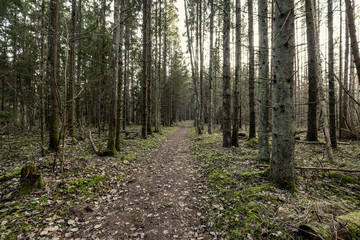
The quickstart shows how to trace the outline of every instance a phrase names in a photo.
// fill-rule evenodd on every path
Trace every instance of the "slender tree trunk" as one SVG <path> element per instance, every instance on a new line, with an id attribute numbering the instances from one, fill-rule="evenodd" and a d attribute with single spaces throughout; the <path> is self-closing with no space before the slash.
<path id="1" fill-rule="evenodd" d="M 54 151 L 58 151 L 59 145 L 58 122 L 59 102 L 59 95 L 57 85 L 57 73 L 56 69 L 57 63 L 57 58 L 58 36 L 58 8 L 59 0 L 51 0 L 50 3 L 49 19 L 48 38 L 48 49 L 47 72 L 47 78 L 49 79 L 50 87 L 50 96 L 49 103 L 50 107 L 49 124 L 49 150 Z"/>
<path id="2" fill-rule="evenodd" d="M 349 70 L 350 45 L 349 40 L 350 36 L 349 35 L 349 31 L 347 26 L 348 26 L 347 22 L 348 20 L 346 18 L 346 22 L 345 27 L 346 25 L 345 32 L 345 48 L 344 59 L 345 57 L 344 66 L 344 82 L 343 84 L 345 89 L 348 90 L 349 90 L 348 86 Z M 346 124 L 348 120 L 348 98 L 347 94 L 344 94 L 342 105 L 343 105 L 343 113 L 341 117 L 344 124 L 343 127 L 343 129 L 347 129 Z"/>
<path id="3" fill-rule="evenodd" d="M 214 13 L 215 15 L 214 6 L 214 0 L 210 0 L 210 6 L 211 10 L 210 15 L 210 46 L 209 71 L 209 89 L 208 96 L 209 94 L 208 101 L 208 133 L 210 134 L 212 133 L 213 117 L 213 86 L 212 88 L 213 82 L 213 57 L 214 53 L 213 46 L 214 24 Z"/>
<path id="4" fill-rule="evenodd" d="M 75 48 L 76 40 L 75 42 L 76 20 L 76 0 L 72 0 L 71 11 L 71 26 L 70 47 L 70 56 L 69 81 L 69 92 L 68 97 L 69 95 L 68 108 L 68 124 L 69 136 L 73 138 L 73 142 L 75 139 L 75 86 L 75 63 L 76 65 L 75 58 Z"/>
<path id="5" fill-rule="evenodd" d="M 45 25 L 44 21 L 45 15 L 45 0 L 42 0 L 41 7 L 41 36 L 40 45 L 41 43 L 40 50 L 40 67 L 39 65 L 40 73 L 40 81 L 41 85 L 40 94 L 40 98 L 41 112 L 40 117 L 41 139 L 41 154 L 44 158 L 45 154 L 45 95 L 44 91 L 45 87 L 45 56 L 44 58 L 45 52 L 45 41 L 44 37 L 45 33 Z M 4 90 L 4 86 L 3 84 L 3 88 Z"/>
<path id="6" fill-rule="evenodd" d="M 161 116 L 161 90 L 160 88 L 162 75 L 161 70 L 161 25 L 162 16 L 161 5 L 162 1 L 160 0 L 159 1 L 159 17 L 157 18 L 158 24 L 156 27 L 158 28 L 158 38 L 159 44 L 157 44 L 158 52 L 158 71 L 157 69 L 158 74 L 157 78 L 155 80 L 155 120 L 154 122 L 155 132 L 160 132 Z"/>
<path id="7" fill-rule="evenodd" d="M 199 78 L 200 86 L 200 126 L 201 130 L 204 130 L 204 114 L 205 110 L 204 91 L 204 81 L 203 77 L 204 69 L 204 58 L 203 39 L 202 20 L 202 1 L 200 1 L 199 10 L 199 33 L 200 61 L 200 80 Z"/>
<path id="8" fill-rule="evenodd" d="M 342 0 L 339 0 L 340 10 L 340 17 L 339 24 L 340 22 L 340 27 L 339 32 L 340 30 L 339 37 L 340 38 L 339 45 L 339 79 L 340 83 L 342 83 L 343 75 L 342 77 L 343 71 L 343 60 L 342 45 L 343 35 L 342 37 L 343 29 L 343 22 L 342 15 L 343 17 L 342 8 Z M 338 103 L 339 109 L 339 130 L 338 135 L 339 133 L 339 139 L 343 138 L 342 137 L 342 128 L 344 127 L 343 116 L 343 104 L 342 106 L 343 98 L 343 91 L 342 87 L 339 87 L 339 105 Z"/>
<path id="9" fill-rule="evenodd" d="M 331 144 L 333 148 L 336 148 L 337 144 L 336 137 L 336 123 L 335 100 L 335 95 L 334 72 L 334 55 L 333 32 L 333 9 L 332 0 L 328 0 L 328 69 L 329 91 L 329 114 L 330 132 Z"/>
<path id="10" fill-rule="evenodd" d="M 248 29 L 249 43 L 249 109 L 250 113 L 249 126 L 249 139 L 257 137 L 256 136 L 256 129 L 255 108 L 255 103 L 254 78 L 255 74 L 254 69 L 254 41 L 253 20 L 253 0 L 248 0 L 248 19 L 249 25 Z"/>
<path id="11" fill-rule="evenodd" d="M 238 140 L 239 125 L 240 119 L 240 69 L 241 47 L 241 2 L 240 0 L 236 0 L 236 31 L 235 36 L 236 34 L 235 41 L 235 69 L 234 90 L 234 94 L 233 99 L 234 97 L 233 108 L 234 108 L 233 115 L 233 119 L 232 146 L 239 147 Z"/>
<path id="12" fill-rule="evenodd" d="M 118 105 L 117 107 L 118 99 L 118 89 L 119 67 L 119 45 L 120 39 L 119 22 L 120 24 L 119 17 L 119 0 L 114 0 L 114 22 L 113 39 L 112 60 L 113 72 L 111 88 L 112 88 L 111 99 L 110 111 L 109 124 L 109 131 L 108 136 L 107 147 L 104 153 L 106 155 L 114 155 L 117 153 L 116 148 L 116 135 L 117 115 Z"/>
<path id="13" fill-rule="evenodd" d="M 270 175 L 280 187 L 288 189 L 294 189 L 295 174 L 294 151 L 295 146 L 294 131 L 293 79 L 294 74 L 293 65 L 295 52 L 294 27 L 294 0 L 285 0 L 277 2 L 275 9 L 274 56 L 274 61 L 273 100 L 273 111 L 272 156 L 270 168 Z"/>
<path id="14" fill-rule="evenodd" d="M 268 98 L 269 66 L 268 36 L 268 5 L 267 0 L 258 0 L 259 18 L 259 101 L 258 112 L 259 110 L 258 119 L 258 159 L 262 161 L 269 161 L 270 159 L 269 143 L 268 134 L 269 125 Z"/>
<path id="15" fill-rule="evenodd" d="M 147 109 L 148 107 L 147 114 L 147 118 L 148 116 L 147 123 L 147 133 L 151 135 L 152 133 L 152 87 L 151 89 L 152 83 L 152 66 L 151 62 L 152 58 L 151 53 L 152 52 L 151 47 L 151 40 L 152 42 L 151 33 L 151 6 L 150 4 L 150 8 L 147 21 L 148 25 L 147 38 L 149 42 L 149 46 L 148 53 L 148 65 L 147 69 L 148 73 L 147 72 L 148 77 L 147 84 Z"/>
<path id="16" fill-rule="evenodd" d="M 230 13 L 230 0 L 224 0 L 223 21 L 223 147 L 231 147 L 231 89 L 230 68 L 230 18 L 231 20 Z"/>
<path id="17" fill-rule="evenodd" d="M 149 109 L 147 105 L 148 101 L 148 82 L 150 81 L 151 77 L 151 37 L 151 8 L 152 0 L 143 0 L 143 67 L 142 72 L 143 70 L 142 93 L 142 133 L 141 135 L 143 139 L 147 139 L 148 115 L 148 109 Z"/>
<path id="18" fill-rule="evenodd" d="M 315 46 L 315 33 L 316 29 L 315 24 L 316 22 L 314 12 L 314 6 L 312 2 L 314 0 L 306 0 L 305 4 L 306 10 L 307 39 L 308 61 L 308 79 L 309 83 L 308 98 L 308 108 L 307 135 L 306 139 L 309 141 L 318 141 L 317 112 L 318 87 L 319 80 L 317 75 L 318 71 L 318 64 L 316 64 L 316 54 L 317 54 Z"/>
<path id="19" fill-rule="evenodd" d="M 118 77 L 118 90 L 117 115 L 116 133 L 116 137 L 115 146 L 117 151 L 120 151 L 121 147 L 120 146 L 121 134 L 123 119 L 123 96 L 122 98 L 123 91 L 123 87 L 122 89 L 123 83 L 123 43 L 124 21 L 124 0 L 120 0 L 120 5 L 119 10 L 120 14 L 118 28 L 119 26 L 118 32 L 119 30 L 119 37 L 118 44 L 119 42 L 118 59 L 118 72 L 119 70 Z"/>
<path id="20" fill-rule="evenodd" d="M 357 70 L 357 74 L 359 83 L 360 85 L 360 56 L 357 39 L 355 23 L 354 14 L 354 7 L 351 2 L 351 0 L 345 0 L 346 6 L 347 17 L 348 25 L 349 32 L 351 41 L 351 47 L 352 53 L 354 60 L 355 65 Z"/>

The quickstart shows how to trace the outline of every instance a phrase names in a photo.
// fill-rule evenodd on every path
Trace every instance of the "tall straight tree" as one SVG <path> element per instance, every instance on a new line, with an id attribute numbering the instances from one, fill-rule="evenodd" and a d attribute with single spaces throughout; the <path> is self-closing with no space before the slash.
<path id="1" fill-rule="evenodd" d="M 230 10 L 230 0 L 224 0 L 223 13 L 223 147 L 231 147 L 231 89 L 230 68 Z"/>
<path id="2" fill-rule="evenodd" d="M 48 45 L 47 68 L 47 77 L 49 81 L 50 85 L 50 91 L 49 102 L 50 108 L 49 115 L 49 140 L 49 150 L 53 151 L 57 151 L 59 146 L 58 123 L 59 102 L 58 104 L 59 95 L 57 87 L 57 73 L 56 69 L 57 63 L 58 34 L 58 10 L 59 0 L 51 0 L 50 3 L 49 19 L 48 36 Z"/>
<path id="3" fill-rule="evenodd" d="M 236 31 L 235 35 L 236 35 L 235 39 L 236 43 L 235 48 L 235 70 L 234 89 L 234 93 L 233 100 L 234 98 L 233 109 L 234 107 L 233 115 L 233 119 L 232 146 L 238 147 L 239 146 L 238 141 L 238 135 L 240 120 L 240 69 L 241 47 L 241 2 L 240 0 L 236 0 L 236 27 L 235 31 Z"/>
<path id="4" fill-rule="evenodd" d="M 40 121 L 41 143 L 41 154 L 44 158 L 45 154 L 45 127 L 46 123 L 45 122 L 45 91 L 45 56 L 44 58 L 45 52 L 45 38 L 44 40 L 45 32 L 45 0 L 42 0 L 41 5 L 41 27 L 40 48 L 40 59 L 39 63 L 40 63 L 39 67 L 40 73 L 40 81 L 41 85 L 40 92 L 40 99 L 41 111 L 40 115 L 41 119 Z M 4 109 L 4 100 L 2 100 L 2 112 Z M 5 81 L 3 79 L 3 92 L 4 90 L 4 83 Z M 2 94 L 2 97 L 4 97 L 4 94 Z"/>
<path id="5" fill-rule="evenodd" d="M 317 115 L 318 83 L 319 81 L 317 73 L 318 73 L 318 66 L 316 63 L 316 58 L 315 41 L 316 43 L 315 34 L 316 29 L 315 24 L 315 16 L 313 16 L 313 7 L 312 0 L 305 0 L 306 15 L 307 37 L 308 64 L 308 80 L 309 84 L 308 97 L 308 106 L 307 129 L 307 135 L 306 139 L 309 141 L 318 141 Z"/>
<path id="6" fill-rule="evenodd" d="M 116 140 L 116 132 L 117 118 L 118 88 L 119 66 L 118 64 L 119 60 L 119 44 L 120 38 L 119 23 L 120 25 L 119 16 L 119 0 L 114 0 L 114 26 L 113 35 L 112 64 L 113 68 L 112 85 L 111 103 L 110 107 L 109 130 L 107 146 L 105 153 L 107 155 L 114 155 L 117 153 L 115 144 Z"/>
<path id="7" fill-rule="evenodd" d="M 142 103 L 142 127 L 141 136 L 143 139 L 147 139 L 147 131 L 148 123 L 147 125 L 148 117 L 148 105 L 147 107 L 148 99 L 148 92 L 147 87 L 148 89 L 148 83 L 151 77 L 151 10 L 152 0 L 143 0 L 143 56 L 142 79 L 142 98 L 143 96 Z"/>
<path id="8" fill-rule="evenodd" d="M 336 148 L 337 144 L 336 135 L 336 120 L 335 99 L 335 95 L 334 72 L 334 55 L 333 32 L 333 2 L 332 0 L 328 0 L 328 70 L 329 92 L 329 122 L 330 132 L 331 144 L 333 148 Z"/>
<path id="9" fill-rule="evenodd" d="M 119 47 L 118 54 L 118 85 L 117 110 L 117 114 L 116 133 L 116 137 L 115 146 L 116 150 L 120 151 L 120 145 L 122 125 L 124 123 L 123 120 L 124 115 L 123 114 L 123 96 L 122 98 L 123 90 L 123 78 L 124 74 L 123 53 L 123 43 L 124 21 L 124 0 L 120 0 L 119 13 L 120 14 L 119 18 L 118 31 L 119 31 L 118 38 L 119 36 L 118 45 L 118 49 Z"/>
<path id="10" fill-rule="evenodd" d="M 70 47 L 70 54 L 69 59 L 70 57 L 69 78 L 69 92 L 68 97 L 69 95 L 68 108 L 68 124 L 69 136 L 73 138 L 73 142 L 75 139 L 75 63 L 76 65 L 75 58 L 75 48 L 76 44 L 75 40 L 76 24 L 76 0 L 72 0 L 71 11 L 71 26 Z"/>
<path id="11" fill-rule="evenodd" d="M 214 7 L 214 0 L 210 0 L 210 48 L 209 67 L 209 78 L 208 107 L 208 133 L 210 134 L 212 133 L 213 117 L 213 57 L 214 53 L 213 49 L 213 45 L 214 25 L 214 16 L 215 12 Z"/>
<path id="12" fill-rule="evenodd" d="M 294 26 L 294 0 L 284 0 L 276 2 L 274 21 L 274 65 L 273 92 L 273 105 L 272 150 L 272 156 L 270 168 L 270 175 L 279 186 L 286 189 L 291 189 L 294 187 L 295 175 L 294 150 L 295 145 L 294 130 L 294 109 L 293 96 L 294 72 L 293 67 L 295 51 Z"/>
<path id="13" fill-rule="evenodd" d="M 254 41 L 253 20 L 253 0 L 248 0 L 248 22 L 249 26 L 248 26 L 249 48 L 249 112 L 250 110 L 249 117 L 250 115 L 249 124 L 249 139 L 257 137 L 256 136 L 256 129 L 255 108 L 255 98 L 254 79 L 255 75 L 254 70 Z"/>
<path id="14" fill-rule="evenodd" d="M 270 161 L 269 141 L 268 137 L 269 125 L 269 114 L 268 109 L 269 99 L 268 94 L 269 90 L 268 87 L 269 77 L 268 79 L 269 71 L 269 62 L 268 39 L 268 5 L 267 0 L 258 0 L 258 7 L 259 15 L 258 19 L 259 23 L 259 95 L 258 118 L 258 159 L 262 161 Z"/>
<path id="15" fill-rule="evenodd" d="M 351 42 L 351 47 L 355 65 L 357 70 L 357 74 L 359 83 L 360 85 L 360 56 L 358 44 L 357 39 L 355 24 L 354 13 L 354 7 L 351 2 L 351 0 L 345 0 L 346 6 L 347 18 L 348 26 Z"/>

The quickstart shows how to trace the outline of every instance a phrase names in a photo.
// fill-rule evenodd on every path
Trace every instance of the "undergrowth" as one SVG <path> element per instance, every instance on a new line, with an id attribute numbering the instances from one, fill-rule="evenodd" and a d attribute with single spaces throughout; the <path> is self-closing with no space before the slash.
<path id="1" fill-rule="evenodd" d="M 305 225 L 315 229 L 319 222 L 321 228 L 314 232 L 326 240 L 326 236 L 335 236 L 340 224 L 347 225 L 347 233 L 350 239 L 356 239 L 357 233 L 352 223 L 341 220 L 344 215 L 356 211 L 360 205 L 359 175 L 352 175 L 333 172 L 297 172 L 296 186 L 300 191 L 293 193 L 276 188 L 267 177 L 268 171 L 257 159 L 257 143 L 256 139 L 239 138 L 239 148 L 222 148 L 222 133 L 197 135 L 193 129 L 191 133 L 193 157 L 197 160 L 208 186 L 208 207 L 207 226 L 211 233 L 225 239 L 303 239 L 307 237 L 301 229 Z M 320 147 L 310 147 L 296 144 L 296 164 L 303 166 L 331 166 L 324 158 L 325 150 Z M 337 151 L 336 159 L 353 159 L 348 162 L 344 160 L 342 168 L 360 168 L 360 162 L 354 163 L 352 150 L 355 146 L 346 146 Z"/>

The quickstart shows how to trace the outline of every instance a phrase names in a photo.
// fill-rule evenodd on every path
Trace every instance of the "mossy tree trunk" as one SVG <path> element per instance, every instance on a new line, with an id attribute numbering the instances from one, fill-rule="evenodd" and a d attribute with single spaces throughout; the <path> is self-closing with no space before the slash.
<path id="1" fill-rule="evenodd" d="M 248 20 L 249 28 L 248 26 L 249 48 L 249 112 L 249 139 L 257 137 L 256 136 L 256 127 L 255 106 L 255 86 L 254 88 L 255 81 L 254 76 L 255 78 L 254 66 L 255 62 L 254 61 L 254 40 L 253 19 L 253 0 L 248 0 Z"/>
<path id="2" fill-rule="evenodd" d="M 24 166 L 21 170 L 20 181 L 20 185 L 21 189 L 19 190 L 23 193 L 27 193 L 29 192 L 34 188 L 42 188 L 44 185 L 44 181 L 43 181 L 40 169 L 39 169 L 35 166 Z"/>

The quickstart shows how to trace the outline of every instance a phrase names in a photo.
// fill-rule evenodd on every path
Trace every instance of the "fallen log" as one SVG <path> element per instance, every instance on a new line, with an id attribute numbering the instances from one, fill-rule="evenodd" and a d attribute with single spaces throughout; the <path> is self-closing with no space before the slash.
<path id="1" fill-rule="evenodd" d="M 323 142 L 315 141 L 310 141 L 296 140 L 297 143 L 310 144 L 315 144 L 324 145 L 327 143 Z M 337 144 L 342 145 L 350 145 L 350 143 L 346 142 L 337 142 Z"/>
<path id="2" fill-rule="evenodd" d="M 316 167 L 304 167 L 296 166 L 295 169 L 304 170 L 309 170 L 326 171 L 335 171 L 348 172 L 352 172 L 356 173 L 360 172 L 360 169 L 346 169 L 332 168 Z M 263 164 L 257 164 L 256 167 L 270 167 L 269 165 Z"/>

